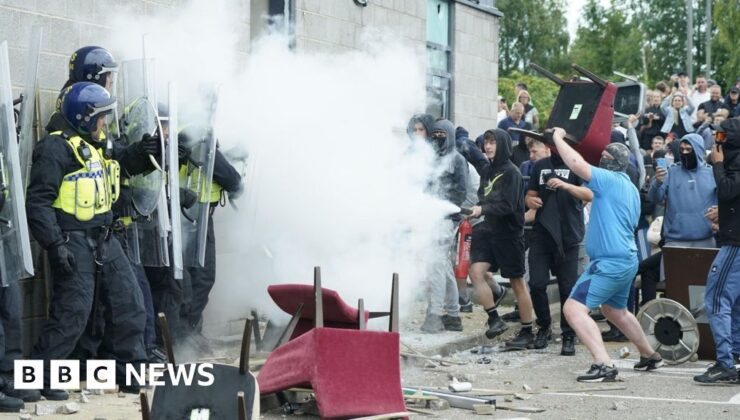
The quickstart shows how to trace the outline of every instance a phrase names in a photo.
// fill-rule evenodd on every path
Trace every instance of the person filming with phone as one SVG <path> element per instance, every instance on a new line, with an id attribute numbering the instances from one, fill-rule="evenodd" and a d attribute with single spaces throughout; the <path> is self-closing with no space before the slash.
<path id="1" fill-rule="evenodd" d="M 665 215 L 663 225 L 663 234 L 666 246 L 674 246 L 695 248 L 700 247 L 714 248 L 715 244 L 710 221 L 703 216 L 717 201 L 717 190 L 711 166 L 704 162 L 704 143 L 702 138 L 695 134 L 688 134 L 680 139 L 678 160 L 668 167 L 663 159 L 655 159 L 658 165 L 647 196 L 653 203 L 665 205 Z"/>

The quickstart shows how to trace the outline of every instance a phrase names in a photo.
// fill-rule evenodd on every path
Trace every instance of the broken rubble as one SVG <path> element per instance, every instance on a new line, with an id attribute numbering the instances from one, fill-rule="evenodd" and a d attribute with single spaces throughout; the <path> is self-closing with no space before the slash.
<path id="1" fill-rule="evenodd" d="M 56 413 L 59 414 L 72 414 L 76 413 L 80 411 L 80 407 L 77 403 L 71 402 L 73 403 L 67 403 L 60 406 L 56 409 Z"/>

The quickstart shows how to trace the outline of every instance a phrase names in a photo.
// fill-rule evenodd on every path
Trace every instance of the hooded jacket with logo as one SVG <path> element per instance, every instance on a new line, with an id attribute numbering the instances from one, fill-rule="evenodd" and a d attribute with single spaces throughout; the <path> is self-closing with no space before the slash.
<path id="1" fill-rule="evenodd" d="M 485 217 L 485 224 L 490 229 L 493 236 L 506 238 L 517 237 L 523 234 L 524 218 L 524 192 L 523 179 L 519 170 L 510 160 L 512 152 L 512 140 L 508 133 L 501 129 L 491 130 L 496 140 L 496 153 L 493 159 L 482 169 L 481 174 L 480 186 L 478 192 L 479 203 L 482 208 L 482 213 Z"/>
<path id="2" fill-rule="evenodd" d="M 655 203 L 666 203 L 663 231 L 666 241 L 692 241 L 706 239 L 712 237 L 711 224 L 704 216 L 708 208 L 717 203 L 717 188 L 711 166 L 704 162 L 704 143 L 702 138 L 695 134 L 688 134 L 682 138 L 681 142 L 688 141 L 693 148 L 692 152 L 696 160 L 696 167 L 692 169 L 687 169 L 684 162 L 677 162 L 668 167 L 666 177 L 660 185 L 654 178 L 648 193 L 648 198 Z"/>

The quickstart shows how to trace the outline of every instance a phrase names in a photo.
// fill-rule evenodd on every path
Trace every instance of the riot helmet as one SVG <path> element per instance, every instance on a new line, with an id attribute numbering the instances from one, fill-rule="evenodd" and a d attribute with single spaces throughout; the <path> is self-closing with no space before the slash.
<path id="1" fill-rule="evenodd" d="M 80 134 L 85 135 L 91 134 L 97 130 L 97 122 L 100 117 L 112 114 L 116 107 L 116 99 L 109 94 L 104 88 L 94 83 L 88 82 L 79 82 L 65 89 L 62 94 L 60 111 L 66 122 Z"/>
<path id="2" fill-rule="evenodd" d="M 107 50 L 101 47 L 95 46 L 87 46 L 81 48 L 74 52 L 70 58 L 69 65 L 69 79 L 64 87 L 67 87 L 78 82 L 93 82 L 113 92 L 114 75 L 118 72 L 118 66 L 112 54 Z"/>

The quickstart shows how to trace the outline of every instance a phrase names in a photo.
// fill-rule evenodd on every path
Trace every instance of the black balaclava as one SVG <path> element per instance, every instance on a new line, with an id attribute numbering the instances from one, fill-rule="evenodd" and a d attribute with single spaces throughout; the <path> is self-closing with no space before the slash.
<path id="1" fill-rule="evenodd" d="M 612 159 L 602 156 L 599 163 L 599 167 L 608 170 L 622 172 L 626 171 L 629 164 L 629 150 L 623 143 L 610 143 L 605 150 L 614 158 Z"/>
<path id="2" fill-rule="evenodd" d="M 692 170 L 697 168 L 698 163 L 695 151 L 692 150 L 690 153 L 680 153 L 680 162 L 683 167 L 688 170 Z M 680 142 L 684 142 L 690 145 L 692 144 L 687 140 L 683 140 Z"/>

